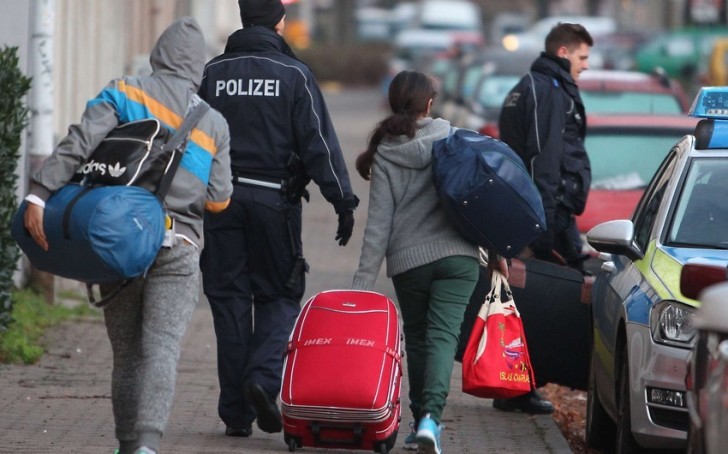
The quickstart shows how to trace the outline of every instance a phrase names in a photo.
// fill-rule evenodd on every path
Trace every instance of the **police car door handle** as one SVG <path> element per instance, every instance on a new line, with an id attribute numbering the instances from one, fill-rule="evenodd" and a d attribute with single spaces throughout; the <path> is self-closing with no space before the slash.
<path id="1" fill-rule="evenodd" d="M 606 261 L 601 265 L 601 269 L 607 272 L 612 272 L 614 269 L 615 268 L 614 263 L 613 261 Z"/>

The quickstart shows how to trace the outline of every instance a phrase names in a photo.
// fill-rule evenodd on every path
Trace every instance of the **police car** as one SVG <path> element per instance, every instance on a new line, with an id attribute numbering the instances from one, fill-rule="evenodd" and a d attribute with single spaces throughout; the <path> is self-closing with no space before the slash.
<path id="1" fill-rule="evenodd" d="M 695 341 L 695 331 L 692 321 L 698 302 L 682 294 L 680 287 L 681 268 L 686 264 L 705 260 L 728 263 L 728 88 L 706 87 L 699 92 L 688 115 L 702 118 L 692 134 L 684 136 L 670 149 L 647 188 L 630 220 L 615 220 L 596 225 L 587 234 L 587 240 L 604 261 L 596 277 L 592 291 L 592 347 L 587 404 L 586 438 L 589 446 L 624 453 L 639 452 L 643 449 L 681 449 L 685 447 L 689 423 L 685 382 L 688 355 Z"/>

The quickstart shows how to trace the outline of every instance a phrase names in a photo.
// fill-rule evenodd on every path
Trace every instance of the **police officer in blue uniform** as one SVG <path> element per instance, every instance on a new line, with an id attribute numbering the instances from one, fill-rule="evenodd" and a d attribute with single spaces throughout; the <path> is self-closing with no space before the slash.
<path id="1" fill-rule="evenodd" d="M 339 216 L 335 239 L 342 246 L 346 245 L 352 233 L 354 223 L 353 212 L 359 201 L 353 193 L 342 153 L 322 95 L 309 68 L 296 58 L 280 35 L 285 23 L 285 11 L 281 0 L 238 0 L 243 27 L 229 36 L 224 53 L 207 63 L 199 95 L 227 118 L 231 134 L 231 162 L 234 190 L 229 210 L 205 218 L 205 247 L 201 260 L 204 291 L 212 310 L 217 341 L 220 394 L 217 410 L 229 436 L 250 436 L 254 419 L 262 431 L 272 433 L 282 431 L 281 417 L 275 401 L 281 385 L 282 361 L 288 338 L 298 313 L 305 286 L 306 263 L 303 257 L 301 239 L 301 197 L 307 197 L 306 184 L 312 179 Z"/>
<path id="2" fill-rule="evenodd" d="M 586 132 L 586 114 L 577 83 L 581 72 L 588 69 L 588 56 L 594 39 L 581 24 L 560 23 L 553 27 L 545 39 L 544 50 L 531 66 L 529 73 L 522 77 L 505 99 L 499 118 L 500 139 L 512 147 L 524 162 L 541 194 L 547 223 L 547 231 L 530 245 L 535 257 L 548 261 L 558 261 L 553 255 L 554 250 L 572 267 L 583 270 L 583 262 L 588 256 L 581 254 L 581 242 L 575 220 L 584 210 L 591 182 L 591 167 L 584 143 Z"/>
<path id="3" fill-rule="evenodd" d="M 593 40 L 588 31 L 580 24 L 560 23 L 553 27 L 545 39 L 543 52 L 535 60 L 530 69 L 509 93 L 503 104 L 499 119 L 500 139 L 514 149 L 524 162 L 541 194 L 548 230 L 529 246 L 537 259 L 556 262 L 560 261 L 554 251 L 570 266 L 583 271 L 583 265 L 588 255 L 581 253 L 581 242 L 574 217 L 583 212 L 591 183 L 591 167 L 584 143 L 586 131 L 586 115 L 577 84 L 580 74 L 589 67 L 588 59 Z M 534 389 L 529 393 L 510 399 L 493 399 L 493 407 L 503 411 L 520 411 L 532 414 L 551 414 L 554 410 L 553 405 Z M 536 381 L 540 377 L 536 370 Z"/>

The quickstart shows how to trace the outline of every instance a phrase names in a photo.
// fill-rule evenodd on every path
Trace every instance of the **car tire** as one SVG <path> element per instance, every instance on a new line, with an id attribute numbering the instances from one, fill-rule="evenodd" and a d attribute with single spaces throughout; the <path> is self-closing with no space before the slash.
<path id="1" fill-rule="evenodd" d="M 615 454 L 635 454 L 643 452 L 643 451 L 636 442 L 632 434 L 631 421 L 631 412 L 629 373 L 628 356 L 626 346 L 622 353 L 620 360 L 618 389 L 619 393 L 617 397 L 618 415 L 615 442 Z"/>
<path id="2" fill-rule="evenodd" d="M 587 400 L 586 421 L 586 432 L 585 439 L 588 447 L 596 449 L 602 448 L 609 442 L 614 439 L 615 425 L 604 408 L 600 400 L 596 387 L 596 380 L 595 365 L 597 360 L 596 353 L 592 347 L 590 368 L 588 382 Z"/>

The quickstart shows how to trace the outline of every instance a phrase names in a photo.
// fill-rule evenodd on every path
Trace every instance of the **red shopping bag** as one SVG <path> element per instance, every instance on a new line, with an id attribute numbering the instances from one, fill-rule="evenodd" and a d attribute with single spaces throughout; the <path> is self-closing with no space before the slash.
<path id="1" fill-rule="evenodd" d="M 509 285 L 501 273 L 494 269 L 490 289 L 476 319 L 462 360 L 462 389 L 465 393 L 484 398 L 512 398 L 531 391 L 534 381 L 534 375 L 529 356 L 522 321 L 515 305 Z M 501 300 L 501 286 L 505 291 L 506 301 Z"/>

